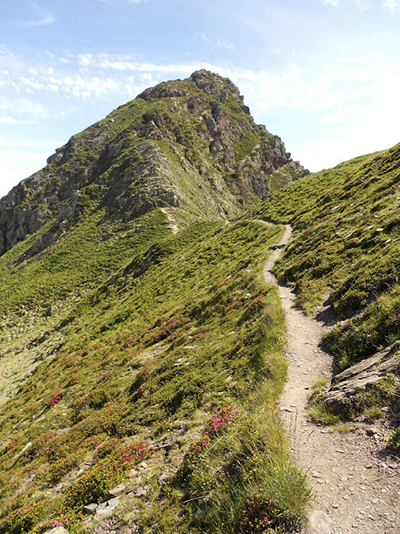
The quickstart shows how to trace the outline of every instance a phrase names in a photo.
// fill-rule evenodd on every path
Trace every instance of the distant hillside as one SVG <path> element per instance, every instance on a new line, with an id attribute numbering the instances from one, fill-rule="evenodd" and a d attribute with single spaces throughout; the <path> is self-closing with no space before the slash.
<path id="1" fill-rule="evenodd" d="M 293 465 L 275 405 L 285 381 L 284 318 L 275 288 L 264 284 L 262 266 L 284 228 L 237 218 L 269 195 L 272 190 L 307 173 L 300 164 L 292 161 L 280 139 L 255 124 L 237 89 L 230 81 L 202 70 L 183 81 L 167 82 L 149 90 L 75 137 L 50 157 L 47 167 L 21 183 L 0 201 L 0 512 L 0 532 L 39 534 L 62 524 L 70 533 L 102 532 L 109 527 L 120 533 L 221 533 L 296 530 L 304 520 L 310 495 L 305 476 Z"/>

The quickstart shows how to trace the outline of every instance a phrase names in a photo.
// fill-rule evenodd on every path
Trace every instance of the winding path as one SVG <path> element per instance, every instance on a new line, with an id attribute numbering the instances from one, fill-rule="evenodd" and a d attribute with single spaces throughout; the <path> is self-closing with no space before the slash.
<path id="1" fill-rule="evenodd" d="M 286 316 L 287 340 L 288 381 L 280 402 L 280 408 L 284 425 L 290 437 L 291 448 L 296 461 L 308 474 L 315 498 L 314 506 L 330 516 L 324 525 L 308 532 L 322 533 L 400 534 L 400 472 L 398 459 L 385 455 L 384 434 L 386 430 L 381 423 L 370 424 L 358 423 L 354 431 L 343 433 L 330 431 L 326 427 L 313 424 L 307 414 L 307 397 L 318 377 L 332 377 L 332 358 L 321 345 L 322 336 L 327 327 L 296 308 L 294 293 L 289 287 L 279 284 L 271 272 L 274 264 L 282 251 L 278 249 L 273 251 L 264 268 L 264 276 L 267 283 L 277 284 L 279 293 Z M 279 244 L 281 248 L 288 243 L 292 232 L 290 226 L 286 226 L 286 231 Z"/>

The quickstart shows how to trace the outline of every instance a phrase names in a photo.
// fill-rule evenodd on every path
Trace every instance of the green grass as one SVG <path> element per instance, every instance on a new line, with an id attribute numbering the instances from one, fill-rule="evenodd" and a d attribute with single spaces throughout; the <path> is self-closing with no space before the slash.
<path id="1" fill-rule="evenodd" d="M 275 404 L 287 375 L 283 352 L 284 318 L 276 290 L 262 282 L 262 267 L 271 244 L 278 241 L 283 229 L 245 220 L 224 227 L 219 223 L 198 223 L 171 237 L 163 214 L 156 211 L 146 218 L 135 221 L 132 230 L 143 224 L 142 231 L 116 235 L 106 226 L 108 239 L 101 242 L 89 217 L 80 224 L 40 262 L 24 265 L 22 286 L 13 285 L 13 271 L 3 272 L 5 286 L 17 290 L 31 308 L 54 304 L 73 288 L 86 284 L 87 292 L 53 328 L 58 337 L 57 349 L 49 359 L 41 342 L 36 347 L 39 363 L 13 398 L 0 408 L 0 476 L 2 487 L 0 506 L 0 530 L 5 533 L 42 532 L 57 521 L 69 523 L 78 532 L 83 504 L 105 499 L 109 489 L 121 481 L 129 481 L 129 471 L 145 459 L 149 467 L 145 475 L 146 497 L 135 504 L 141 509 L 139 522 L 144 532 L 187 532 L 189 524 L 192 532 L 249 532 L 249 522 L 262 520 L 253 497 L 256 491 L 265 501 L 271 526 L 282 529 L 302 523 L 310 493 L 303 474 L 291 463 Z M 51 297 L 43 281 L 52 275 L 58 283 Z M 168 485 L 160 489 L 157 480 L 164 471 L 169 473 Z M 121 521 L 134 521 L 122 505 L 117 514 Z M 174 476 L 171 462 L 178 454 L 182 463 Z M 94 257 L 84 256 L 80 247 L 88 247 Z M 71 260 L 65 265 L 63 250 L 70 252 Z M 63 486 L 60 494 L 52 490 L 61 482 Z M 225 421 L 213 428 L 215 417 Z M 86 474 L 76 476 L 85 464 Z M 45 291 L 35 293 L 42 284 Z"/>
<path id="2" fill-rule="evenodd" d="M 310 314 L 328 295 L 332 309 L 340 319 L 355 317 L 346 323 L 338 326 L 325 337 L 325 344 L 338 356 L 338 369 L 344 369 L 399 339 L 400 332 L 398 322 L 399 304 L 398 274 L 400 267 L 400 234 L 398 178 L 397 166 L 400 155 L 400 144 L 389 150 L 345 162 L 332 169 L 321 171 L 292 183 L 269 197 L 256 212 L 255 216 L 281 223 L 290 223 L 294 229 L 294 236 L 274 270 L 280 279 L 293 285 L 298 292 L 297 303 Z"/>
<path id="3" fill-rule="evenodd" d="M 319 401 L 312 404 L 309 408 L 309 413 L 311 417 L 314 422 L 321 423 L 325 425 L 334 425 L 340 421 L 340 417 L 332 413 L 324 402 L 325 401 Z"/>
<path id="4" fill-rule="evenodd" d="M 239 141 L 234 144 L 234 149 L 235 159 L 238 163 L 247 156 L 250 155 L 253 150 L 260 141 L 259 137 L 256 133 L 252 132 L 243 133 Z"/>
<path id="5" fill-rule="evenodd" d="M 318 399 L 318 397 L 322 396 L 323 392 L 326 391 L 328 384 L 328 379 L 325 377 L 321 377 L 316 380 L 313 386 L 313 388 L 310 394 L 309 395 L 309 400 L 312 401 L 316 399 Z"/>

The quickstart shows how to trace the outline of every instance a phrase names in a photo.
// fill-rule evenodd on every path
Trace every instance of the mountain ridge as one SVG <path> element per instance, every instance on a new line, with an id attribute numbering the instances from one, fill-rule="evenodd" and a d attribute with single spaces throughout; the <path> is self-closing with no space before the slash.
<path id="1" fill-rule="evenodd" d="M 96 123 L 73 137 L 53 155 L 49 157 L 47 166 L 19 184 L 0 200 L 0 255 L 13 247 L 18 241 L 35 232 L 52 218 L 57 217 L 51 230 L 55 240 L 59 237 L 61 226 L 72 223 L 84 209 L 98 205 L 105 205 L 112 214 L 127 218 L 141 215 L 156 207 L 169 206 L 177 210 L 182 225 L 204 216 L 214 219 L 236 216 L 243 207 L 249 207 L 260 198 L 265 198 L 271 190 L 271 176 L 275 174 L 275 181 L 285 182 L 301 177 L 308 172 L 297 162 L 293 162 L 279 137 L 271 135 L 264 127 L 255 125 L 238 89 L 231 81 L 206 71 L 196 71 L 189 79 L 162 83 L 146 90 L 132 101 L 116 109 L 103 120 Z"/>
<path id="2" fill-rule="evenodd" d="M 328 316 L 339 322 L 323 338 L 336 357 L 336 370 L 346 368 L 399 339 L 399 288 L 396 276 L 399 254 L 398 185 L 399 147 L 353 160 L 309 176 L 301 165 L 292 161 L 280 139 L 254 123 L 237 87 L 230 81 L 202 70 L 185 80 L 168 81 L 150 89 L 74 137 L 49 158 L 48 166 L 18 185 L 0 201 L 1 254 L 0 265 L 0 532 L 41 534 L 61 524 L 73 534 L 116 530 L 121 532 L 246 534 L 300 531 L 311 502 L 307 477 L 293 462 L 287 437 L 283 432 L 277 406 L 286 378 L 285 319 L 277 289 L 263 278 L 263 268 L 279 245 L 285 224 L 291 223 L 295 231 L 273 272 L 297 290 L 297 305 L 322 320 Z M 400 372 L 395 366 L 383 380 L 348 397 L 340 414 L 328 413 L 329 384 L 317 385 L 311 396 L 311 416 L 324 424 L 365 424 L 377 420 L 390 433 L 381 449 L 399 449 L 399 418 Z"/>

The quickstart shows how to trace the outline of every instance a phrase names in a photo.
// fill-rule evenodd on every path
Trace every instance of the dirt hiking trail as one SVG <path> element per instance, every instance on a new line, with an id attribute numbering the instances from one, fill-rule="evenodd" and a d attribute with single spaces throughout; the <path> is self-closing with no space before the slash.
<path id="1" fill-rule="evenodd" d="M 328 354 L 321 344 L 323 334 L 329 327 L 306 315 L 295 306 L 295 293 L 288 287 L 277 283 L 271 271 L 281 252 L 280 248 L 273 251 L 264 268 L 264 276 L 267 283 L 277 284 L 283 308 L 286 314 L 287 340 L 288 381 L 280 402 L 282 420 L 290 439 L 292 452 L 297 463 L 307 474 L 314 493 L 313 508 L 322 512 L 322 522 L 316 526 L 311 525 L 316 513 L 310 515 L 310 525 L 303 531 L 316 534 L 343 533 L 382 534 L 400 534 L 400 477 L 399 460 L 389 455 L 385 448 L 384 435 L 387 431 L 385 423 L 378 421 L 372 425 L 364 422 L 356 423 L 354 431 L 342 433 L 330 431 L 329 427 L 313 424 L 306 411 L 308 395 L 317 378 L 332 376 L 332 356 Z M 279 247 L 287 244 L 293 231 L 287 226 Z"/>

